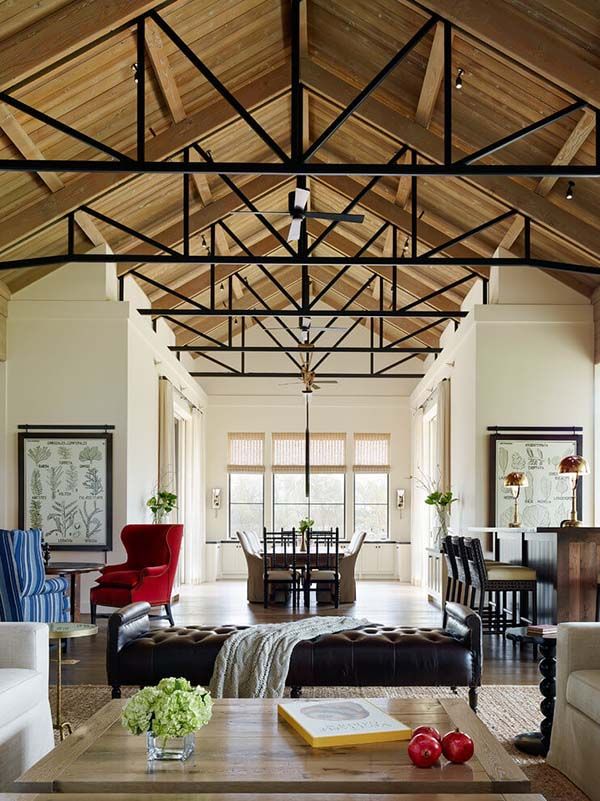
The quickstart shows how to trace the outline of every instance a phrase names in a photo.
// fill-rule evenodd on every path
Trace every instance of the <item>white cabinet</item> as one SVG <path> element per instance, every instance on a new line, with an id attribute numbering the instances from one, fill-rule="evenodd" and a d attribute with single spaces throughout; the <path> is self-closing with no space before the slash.
<path id="1" fill-rule="evenodd" d="M 357 561 L 357 569 L 358 577 L 364 579 L 393 579 L 396 575 L 396 555 L 395 544 L 391 543 L 381 543 L 365 542 L 363 545 Z"/>
<path id="2" fill-rule="evenodd" d="M 396 578 L 401 582 L 410 583 L 411 579 L 411 548 L 410 543 L 397 543 L 395 547 L 396 551 Z"/>
<path id="3" fill-rule="evenodd" d="M 217 580 L 220 568 L 220 551 L 221 547 L 220 543 L 215 542 L 211 542 L 205 544 L 205 565 L 204 580 L 207 582 L 212 582 Z"/>
<path id="4" fill-rule="evenodd" d="M 224 579 L 247 578 L 247 566 L 246 559 L 240 542 L 223 542 L 220 548 L 220 578 Z"/>

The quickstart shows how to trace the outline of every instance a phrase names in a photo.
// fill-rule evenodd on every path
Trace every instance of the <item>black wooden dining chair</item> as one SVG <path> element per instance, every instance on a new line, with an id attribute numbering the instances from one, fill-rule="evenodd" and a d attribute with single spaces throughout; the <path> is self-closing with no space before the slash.
<path id="1" fill-rule="evenodd" d="M 326 531 L 318 531 L 308 530 L 306 544 L 306 567 L 304 581 L 304 597 L 305 607 L 310 605 L 310 591 L 318 593 L 330 589 L 335 608 L 339 608 L 340 596 L 339 547 L 339 527 L 334 530 Z"/>
<path id="2" fill-rule="evenodd" d="M 294 528 L 290 531 L 268 532 L 264 527 L 263 536 L 263 573 L 264 595 L 264 607 L 268 608 L 274 586 L 285 589 L 287 593 L 291 592 L 293 609 L 297 608 L 301 586 L 301 571 L 297 568 L 296 555 L 296 532 Z"/>

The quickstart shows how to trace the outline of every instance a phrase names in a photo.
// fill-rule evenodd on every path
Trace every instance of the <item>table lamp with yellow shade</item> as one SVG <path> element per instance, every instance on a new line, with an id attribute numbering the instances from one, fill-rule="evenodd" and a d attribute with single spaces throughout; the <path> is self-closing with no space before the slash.
<path id="1" fill-rule="evenodd" d="M 527 475 L 523 472 L 519 471 L 513 471 L 505 476 L 504 481 L 504 486 L 510 488 L 514 499 L 514 507 L 513 520 L 509 523 L 509 527 L 520 528 L 522 524 L 520 518 L 518 501 L 521 489 L 523 487 L 529 486 Z"/>
<path id="2" fill-rule="evenodd" d="M 589 474 L 590 470 L 587 462 L 582 456 L 576 455 L 571 455 L 563 458 L 560 462 L 558 468 L 559 474 L 570 477 L 572 482 L 572 498 L 571 513 L 569 518 L 561 521 L 561 527 L 579 527 L 583 525 L 577 516 L 577 506 L 576 497 L 577 487 L 580 476 Z"/>

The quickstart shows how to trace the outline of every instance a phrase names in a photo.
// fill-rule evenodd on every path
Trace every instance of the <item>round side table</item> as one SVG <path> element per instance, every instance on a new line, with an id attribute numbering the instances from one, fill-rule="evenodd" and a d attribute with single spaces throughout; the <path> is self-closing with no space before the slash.
<path id="1" fill-rule="evenodd" d="M 80 622 L 80 578 L 82 574 L 99 571 L 104 567 L 104 563 L 88 562 L 62 562 L 51 560 L 45 568 L 46 575 L 57 575 L 68 577 L 70 581 L 70 606 L 71 620 L 74 622 Z"/>
<path id="2" fill-rule="evenodd" d="M 49 626 L 49 640 L 56 641 L 57 647 L 57 683 L 56 712 L 56 722 L 52 725 L 59 733 L 61 741 L 65 739 L 66 735 L 72 733 L 72 727 L 71 723 L 62 721 L 61 705 L 62 687 L 62 641 L 79 637 L 94 636 L 98 631 L 98 627 L 93 624 L 71 623 L 51 623 Z"/>
<path id="3" fill-rule="evenodd" d="M 517 749 L 530 755 L 539 756 L 546 756 L 549 750 L 552 730 L 556 691 L 556 634 L 546 635 L 531 635 L 527 633 L 527 627 L 507 628 L 506 638 L 514 642 L 527 643 L 539 646 L 541 657 L 539 664 L 539 670 L 542 677 L 539 686 L 542 697 L 540 708 L 543 716 L 539 731 L 518 734 L 513 741 Z"/>

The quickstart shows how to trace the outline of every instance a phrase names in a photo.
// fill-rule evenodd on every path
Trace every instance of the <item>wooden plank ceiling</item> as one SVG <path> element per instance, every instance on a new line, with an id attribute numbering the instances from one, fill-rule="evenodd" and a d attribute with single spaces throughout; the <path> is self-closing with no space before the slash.
<path id="1" fill-rule="evenodd" d="M 426 0 L 419 7 L 408 0 L 303 0 L 301 78 L 305 85 L 304 144 L 314 141 L 345 105 L 423 24 L 427 8 L 444 14 L 452 5 L 454 70 L 463 69 L 463 89 L 454 95 L 454 143 L 456 157 L 472 152 L 571 103 L 574 95 L 593 102 L 600 82 L 600 26 L 587 0 L 558 4 L 543 0 L 488 0 L 484 15 L 477 0 L 452 3 Z M 135 15 L 154 7 L 286 150 L 290 148 L 289 43 L 288 0 L 176 0 L 165 5 L 149 1 L 107 2 L 91 4 L 85 0 L 23 1 L 17 5 L 0 2 L 0 84 L 18 98 L 121 151 L 135 151 L 135 37 L 127 25 Z M 7 173 L 0 184 L 0 252 L 4 259 L 50 254 L 65 249 L 65 213 L 76 211 L 76 248 L 83 250 L 106 241 L 115 252 L 139 253 L 141 273 L 205 304 L 209 298 L 209 272 L 206 266 L 143 264 L 142 254 L 154 251 L 137 239 L 79 209 L 86 205 L 172 247 L 181 243 L 181 176 L 147 176 Z M 419 254 L 515 207 L 537 222 L 532 244 L 535 257 L 598 265 L 600 257 L 600 192 L 597 180 L 577 180 L 573 199 L 565 199 L 566 180 L 495 177 L 479 178 L 420 178 L 418 198 Z M 218 160 L 269 161 L 275 157 L 154 24 L 147 25 L 146 121 L 148 158 L 163 160 L 196 140 Z M 405 143 L 433 159 L 441 159 L 443 131 L 442 38 L 439 25 L 422 41 L 318 153 L 322 161 L 385 162 Z M 232 214 L 242 203 L 217 176 L 194 176 L 191 215 L 192 253 L 203 253 L 209 225 L 221 219 L 256 254 L 279 254 L 281 245 L 256 217 Z M 410 178 L 383 178 L 360 202 L 364 225 L 340 225 L 316 250 L 316 255 L 353 255 L 385 222 L 393 222 L 403 232 L 401 246 L 407 243 L 411 213 Z M 594 163 L 594 115 L 585 109 L 572 114 L 486 159 L 504 163 Z M 97 151 L 23 114 L 0 105 L 0 158 L 95 158 Z M 353 267 L 322 299 L 339 309 L 374 272 L 377 277 L 356 300 L 356 307 L 374 309 L 391 300 L 388 268 Z M 523 253 L 523 219 L 513 217 L 445 250 L 446 255 L 491 257 L 498 246 Z M 240 308 L 258 307 L 257 294 L 282 309 L 288 301 L 259 267 L 218 266 L 219 283 L 234 273 L 233 289 Z M 399 302 L 411 303 L 465 276 L 465 268 L 449 267 L 399 268 Z M 324 176 L 310 181 L 312 210 L 339 211 L 368 179 Z M 292 182 L 284 177 L 236 177 L 235 181 L 261 209 L 285 209 Z M 410 337 L 406 344 L 437 345 L 442 323 L 417 334 L 431 319 L 388 319 L 384 325 L 386 338 Z M 456 312 L 474 279 L 421 303 L 417 308 Z M 6 271 L 1 278 L 15 292 L 54 268 Z M 227 336 L 225 319 L 186 318 L 187 325 L 221 340 Z M 299 269 L 283 266 L 272 271 L 291 297 L 299 298 Z M 597 286 L 595 276 L 551 273 L 589 297 Z M 183 301 L 138 278 L 155 306 L 175 308 Z M 337 268 L 311 267 L 312 293 L 325 288 Z M 391 255 L 391 237 L 387 231 L 366 252 L 374 256 Z M 223 255 L 240 253 L 230 236 L 219 231 L 216 248 Z M 197 334 L 173 322 L 181 345 L 198 341 Z M 310 240 L 322 233 L 324 225 L 310 221 Z M 533 31 L 538 47 L 529 47 Z"/>

